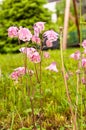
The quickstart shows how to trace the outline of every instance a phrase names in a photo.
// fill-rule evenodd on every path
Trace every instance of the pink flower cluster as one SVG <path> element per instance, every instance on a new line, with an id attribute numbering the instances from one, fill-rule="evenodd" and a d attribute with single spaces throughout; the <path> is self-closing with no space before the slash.
<path id="1" fill-rule="evenodd" d="M 23 42 L 27 42 L 31 40 L 33 41 L 31 42 L 34 42 L 38 44 L 42 43 L 41 42 L 41 38 L 40 40 L 39 35 L 42 31 L 43 29 L 44 31 L 44 26 L 45 22 L 37 22 L 36 24 L 35 22 L 33 29 L 34 27 L 34 35 L 32 35 L 29 29 L 21 27 L 19 27 L 19 30 L 17 27 L 13 26 L 9 27 L 8 30 L 8 36 L 12 38 L 15 37 L 16 37 L 20 40 L 25 41 Z"/>
<path id="2" fill-rule="evenodd" d="M 38 52 L 37 51 L 35 52 L 31 55 L 29 56 L 31 57 L 29 57 L 32 62 L 35 63 L 39 63 L 41 60 L 41 58 Z"/>
<path id="3" fill-rule="evenodd" d="M 19 49 L 20 51 L 21 52 L 27 55 L 27 56 L 30 60 L 31 61 L 34 63 L 39 63 L 41 60 L 41 58 L 39 54 L 36 50 L 35 48 L 26 48 L 24 47 Z"/>
<path id="4" fill-rule="evenodd" d="M 36 43 L 40 45 L 41 41 L 42 40 L 38 37 L 34 35 L 32 37 L 32 42 Z"/>
<path id="5" fill-rule="evenodd" d="M 27 55 L 28 58 L 32 53 L 36 52 L 36 49 L 32 47 L 31 48 L 25 47 L 23 47 L 19 49 L 19 51 Z"/>
<path id="6" fill-rule="evenodd" d="M 16 37 L 20 40 L 26 42 L 30 41 L 30 40 L 35 43 L 40 44 L 41 42 L 41 40 L 39 36 L 40 34 L 44 29 L 45 22 L 38 22 L 36 23 L 35 23 L 33 27 L 34 31 L 34 32 L 33 36 L 31 32 L 28 28 L 22 27 L 16 28 L 18 27 L 13 26 L 9 27 L 8 30 L 8 36 L 12 38 Z M 39 63 L 41 62 L 41 58 L 40 54 L 35 48 L 31 47 L 30 48 L 26 47 L 23 47 L 19 49 L 20 52 L 26 55 L 29 60 L 34 63 Z M 19 77 L 21 77 L 25 75 L 26 73 L 30 75 L 31 76 L 32 76 L 33 72 L 32 70 L 28 70 L 24 67 L 19 67 L 15 69 L 14 72 L 12 72 L 10 76 L 12 79 L 17 81 Z M 46 45 L 49 47 L 53 46 L 52 45 L 52 42 L 57 40 L 58 36 L 58 34 L 52 30 L 48 30 L 50 31 L 46 31 L 43 35 L 43 36 L 46 40 L 47 37 Z M 53 71 L 58 72 L 56 65 L 56 63 L 54 62 L 52 63 L 47 67 L 45 68 L 48 70 L 49 70 Z M 48 52 L 45 52 L 44 55 L 45 58 L 49 58 L 50 56 Z"/>
<path id="7" fill-rule="evenodd" d="M 52 41 L 56 41 L 58 37 L 58 35 L 55 31 L 51 30 L 46 31 L 44 34 L 43 34 L 45 38 L 46 36 L 48 40 Z"/>
<path id="8" fill-rule="evenodd" d="M 52 42 L 56 41 L 58 39 L 58 35 L 55 31 L 51 30 L 46 31 L 43 35 L 44 39 L 46 38 L 47 39 L 46 42 L 46 46 L 48 47 L 52 47 Z"/>
<path id="9" fill-rule="evenodd" d="M 12 72 L 10 76 L 12 79 L 17 81 L 19 77 L 21 77 L 25 75 L 25 67 L 19 67 L 15 69 L 14 72 Z"/>
<path id="10" fill-rule="evenodd" d="M 13 70 L 15 71 L 11 73 L 10 78 L 16 81 L 18 81 L 18 79 L 26 74 L 26 73 L 30 75 L 31 77 L 34 73 L 33 70 L 28 70 L 24 68 L 26 67 L 19 67 Z"/>
<path id="11" fill-rule="evenodd" d="M 18 35 L 19 39 L 25 42 L 30 41 L 30 40 L 32 37 L 32 35 L 30 31 L 28 30 L 30 29 L 20 27 L 19 32 L 18 30 Z"/>
<path id="12" fill-rule="evenodd" d="M 35 23 L 33 27 L 34 31 L 34 32 L 33 36 L 31 32 L 28 28 L 22 27 L 20 27 L 18 28 L 14 26 L 9 27 L 8 30 L 8 36 L 12 38 L 15 37 L 16 37 L 20 40 L 26 42 L 30 41 L 31 39 L 32 41 L 33 42 L 39 44 L 41 43 L 41 38 L 40 40 L 39 34 L 44 30 L 45 26 L 45 22 L 39 22 Z M 47 39 L 46 44 L 48 47 L 52 47 L 52 42 L 57 40 L 58 36 L 58 35 L 55 31 L 51 30 L 47 31 L 43 34 L 44 39 L 48 38 Z"/>
<path id="13" fill-rule="evenodd" d="M 75 60 L 80 60 L 80 57 L 81 57 L 81 62 L 80 62 L 84 71 L 86 70 L 86 57 L 85 57 L 85 54 L 86 54 L 86 40 L 85 40 L 82 42 L 82 46 L 84 48 L 84 51 L 82 53 L 80 53 L 80 51 L 78 51 L 70 55 L 71 58 L 75 59 Z M 86 77 L 85 76 L 84 77 L 82 77 L 82 82 L 84 85 L 86 85 Z M 83 54 L 81 55 L 81 54 Z M 85 72 L 84 73 L 85 73 Z"/>
<path id="14" fill-rule="evenodd" d="M 41 42 L 41 38 L 40 40 L 39 35 L 44 29 L 44 26 L 45 22 L 38 22 L 36 23 L 35 23 L 33 27 L 34 29 L 34 35 L 32 37 L 32 42 L 34 42 L 38 44 L 42 43 Z"/>
<path id="15" fill-rule="evenodd" d="M 32 35 L 29 29 L 21 27 L 18 29 L 17 27 L 13 26 L 12 26 L 8 28 L 8 36 L 12 38 L 15 37 L 17 37 L 21 40 L 25 42 L 30 41 L 32 37 Z"/>

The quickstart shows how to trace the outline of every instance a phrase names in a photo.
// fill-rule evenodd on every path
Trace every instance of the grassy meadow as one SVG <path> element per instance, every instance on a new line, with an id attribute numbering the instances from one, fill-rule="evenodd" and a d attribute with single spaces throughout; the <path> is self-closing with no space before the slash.
<path id="1" fill-rule="evenodd" d="M 24 56 L 21 54 L 0 54 L 0 130 L 32 130 L 33 128 L 34 122 L 37 129 L 38 130 L 40 130 L 40 98 L 41 100 L 41 118 L 42 130 L 72 130 L 71 116 L 69 106 L 67 99 L 64 83 L 64 81 L 62 75 L 61 65 L 60 54 L 60 50 L 51 50 L 47 51 L 50 53 L 50 58 L 46 59 L 43 58 L 42 62 L 42 66 L 41 70 L 42 74 L 41 81 L 41 86 L 42 90 L 40 95 L 40 85 L 36 80 L 35 73 L 31 78 L 27 75 L 26 74 L 23 78 L 22 77 L 18 83 L 13 81 L 14 80 L 10 79 L 10 75 L 13 71 L 16 68 L 20 66 L 24 66 Z M 74 49 L 69 49 L 65 51 L 64 52 L 64 60 L 66 71 L 71 74 L 68 80 L 68 85 L 74 109 L 75 109 L 76 85 L 77 85 L 76 78 L 77 80 L 76 72 L 78 64 L 78 62 L 73 59 L 70 58 L 70 54 L 74 53 L 78 48 L 76 49 L 72 48 Z M 86 122 L 86 115 L 85 117 L 86 111 L 85 112 L 86 106 L 86 93 L 85 91 L 86 89 L 83 84 L 83 104 L 82 108 L 83 116 L 83 126 L 84 130 L 86 129 L 85 120 Z M 57 64 L 58 73 L 57 73 L 44 69 L 48 66 L 55 61 Z M 78 95 L 79 99 L 78 111 L 78 115 L 80 118 L 81 109 L 80 105 L 81 105 L 80 99 L 80 95 Z M 28 69 L 30 69 L 34 70 L 34 66 L 31 62 L 27 61 L 28 63 Z M 78 122 L 81 122 L 81 119 L 79 118 Z M 35 120 L 33 123 L 33 115 Z M 34 116 L 33 114 L 34 111 Z"/>

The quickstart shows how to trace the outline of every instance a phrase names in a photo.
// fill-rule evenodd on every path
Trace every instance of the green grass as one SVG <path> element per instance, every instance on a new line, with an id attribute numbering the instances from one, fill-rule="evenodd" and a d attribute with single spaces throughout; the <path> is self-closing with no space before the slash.
<path id="1" fill-rule="evenodd" d="M 8 73 L 12 71 L 12 69 L 13 69 L 19 66 L 23 66 L 24 65 L 23 61 L 24 57 L 23 58 L 22 54 L 18 53 L 20 54 L 2 54 L 4 55 L 0 54 L 0 67 L 2 71 L 2 73 Z M 45 66 L 52 62 L 52 61 L 56 61 L 58 66 L 61 66 L 60 63 L 61 65 L 60 60 L 60 51 L 59 50 L 55 50 L 51 51 L 49 49 L 50 57 L 51 55 L 50 59 L 46 60 L 48 61 L 44 63 L 45 65 Z M 79 49 L 69 49 L 65 52 L 64 53 L 64 58 L 66 63 L 68 64 L 70 60 L 70 64 L 71 66 L 70 67 L 72 68 L 71 62 L 72 64 L 73 60 L 71 61 L 70 57 L 69 57 L 71 53 L 75 52 L 75 51 Z"/>
<path id="2" fill-rule="evenodd" d="M 5 129 L 5 130 L 9 129 L 16 130 L 23 130 L 23 127 L 25 127 L 29 130 L 32 125 L 31 107 L 30 100 L 31 93 L 30 94 L 29 97 L 27 91 L 29 87 L 30 91 L 30 92 L 34 91 L 31 89 L 34 89 L 35 93 L 34 94 L 34 101 L 33 99 L 34 110 L 35 116 L 36 126 L 39 127 L 39 118 L 40 98 L 42 101 L 42 124 L 43 128 L 46 128 L 43 130 L 49 130 L 53 129 L 58 128 L 58 130 L 67 130 L 65 129 L 71 130 L 71 117 L 68 103 L 66 95 L 64 83 L 62 75 L 61 67 L 60 52 L 59 50 L 49 50 L 50 55 L 50 59 L 43 59 L 42 64 L 42 80 L 41 84 L 42 90 L 42 95 L 40 95 L 40 84 L 36 82 L 36 78 L 34 75 L 32 78 L 32 86 L 30 83 L 30 77 L 28 76 L 23 77 L 22 81 L 18 83 L 14 83 L 9 77 L 10 73 L 16 68 L 20 66 L 24 66 L 24 56 L 21 54 L 3 54 L 5 55 L 0 54 L 0 67 L 1 71 L 0 84 L 0 129 Z M 68 81 L 69 85 L 69 88 L 73 104 L 74 105 L 75 104 L 76 86 L 76 72 L 78 64 L 78 62 L 70 58 L 70 54 L 74 52 L 79 49 L 69 49 L 65 51 L 64 52 L 64 60 L 67 73 L 68 72 L 72 72 L 73 74 Z M 59 71 L 58 73 L 52 72 L 49 71 L 44 69 L 54 61 L 57 63 L 57 67 Z M 28 61 L 28 69 L 33 69 L 34 71 L 34 67 L 33 64 Z M 83 106 L 83 113 L 84 111 L 84 104 Z M 82 94 L 85 95 L 85 92 Z M 80 105 L 79 103 L 79 107 L 80 109 Z M 84 92 L 84 87 L 83 90 Z M 85 116 L 84 119 L 85 121 Z M 27 81 L 27 85 L 26 84 Z"/>

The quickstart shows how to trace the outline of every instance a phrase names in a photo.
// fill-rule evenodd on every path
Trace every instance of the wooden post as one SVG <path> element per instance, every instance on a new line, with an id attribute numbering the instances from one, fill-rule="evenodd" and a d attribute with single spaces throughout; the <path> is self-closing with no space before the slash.
<path id="1" fill-rule="evenodd" d="M 63 49 L 65 50 L 67 47 L 67 37 L 68 25 L 69 19 L 70 5 L 70 0 L 66 0 L 66 6 L 65 11 L 64 24 L 63 37 Z"/>
<path id="2" fill-rule="evenodd" d="M 80 31 L 78 18 L 76 5 L 76 0 L 73 0 L 74 9 L 75 15 L 75 20 L 77 28 L 78 35 L 79 41 L 80 43 Z"/>

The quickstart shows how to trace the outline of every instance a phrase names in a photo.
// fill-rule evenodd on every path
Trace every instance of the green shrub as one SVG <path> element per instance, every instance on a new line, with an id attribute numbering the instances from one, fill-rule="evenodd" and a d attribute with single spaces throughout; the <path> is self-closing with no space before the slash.
<path id="1" fill-rule="evenodd" d="M 0 52 L 2 53 L 6 52 L 4 53 L 11 52 L 16 52 L 18 49 L 17 45 L 18 43 L 17 39 L 13 40 L 13 39 L 8 38 L 7 34 L 7 30 L 9 27 L 14 25 L 19 27 L 20 26 L 27 27 L 31 29 L 32 29 L 32 27 L 35 22 L 42 21 L 47 23 L 50 24 L 51 20 L 51 15 L 49 11 L 42 6 L 46 3 L 46 0 L 33 0 L 35 1 L 31 0 L 4 0 L 0 6 Z"/>

